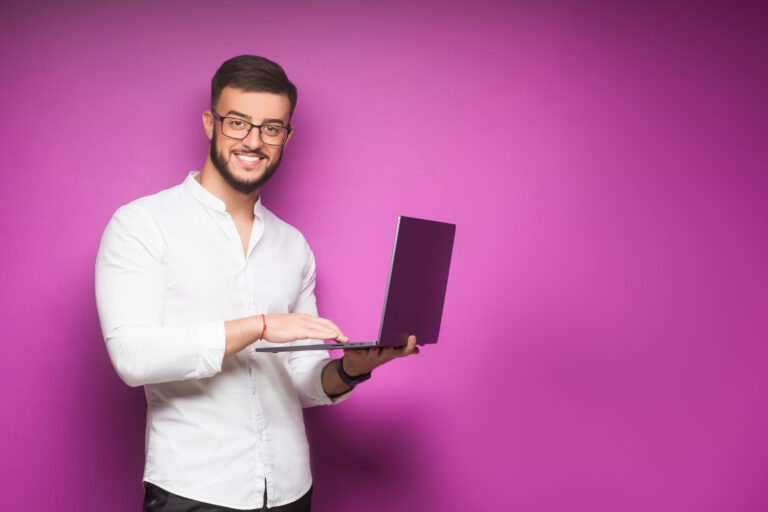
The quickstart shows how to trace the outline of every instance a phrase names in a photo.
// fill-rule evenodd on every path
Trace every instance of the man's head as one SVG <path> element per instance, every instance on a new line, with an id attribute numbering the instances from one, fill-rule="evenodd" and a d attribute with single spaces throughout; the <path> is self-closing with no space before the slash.
<path id="1" fill-rule="evenodd" d="M 211 110 L 203 114 L 204 125 L 210 141 L 210 161 L 219 173 L 232 188 L 242 193 L 249 194 L 259 189 L 275 172 L 282 157 L 282 139 L 271 137 L 272 132 L 287 131 L 288 135 L 284 142 L 290 137 L 290 121 L 296 102 L 297 94 L 296 89 L 279 65 L 262 57 L 243 55 L 225 61 L 213 76 L 211 87 Z M 233 126 L 238 127 L 240 131 L 232 130 Z"/>

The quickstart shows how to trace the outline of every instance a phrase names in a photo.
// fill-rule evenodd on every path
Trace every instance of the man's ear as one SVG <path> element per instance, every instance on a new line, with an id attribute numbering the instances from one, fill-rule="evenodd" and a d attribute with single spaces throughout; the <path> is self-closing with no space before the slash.
<path id="1" fill-rule="evenodd" d="M 214 122 L 215 120 L 211 111 L 207 110 L 202 113 L 202 118 L 204 129 L 209 140 L 209 141 L 213 138 Z"/>
<path id="2" fill-rule="evenodd" d="M 287 145 L 291 138 L 293 134 L 293 128 L 292 128 L 283 146 L 284 148 Z"/>

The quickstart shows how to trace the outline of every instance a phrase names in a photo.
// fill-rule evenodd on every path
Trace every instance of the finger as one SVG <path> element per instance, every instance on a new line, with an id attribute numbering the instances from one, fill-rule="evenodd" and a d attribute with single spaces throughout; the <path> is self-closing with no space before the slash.
<path id="1" fill-rule="evenodd" d="M 396 349 L 392 359 L 404 357 L 408 355 L 411 353 L 407 347 L 398 347 L 400 348 Z"/>
<path id="2" fill-rule="evenodd" d="M 407 347 L 406 345 L 405 355 L 409 355 L 409 354 L 418 352 L 417 341 L 416 336 L 412 335 L 411 334 L 408 338 Z"/>
<path id="3" fill-rule="evenodd" d="M 348 338 L 339 335 L 339 333 L 329 329 L 326 327 L 310 326 L 312 327 L 305 327 L 302 338 L 312 338 L 326 340 L 335 340 L 344 343 L 348 341 Z"/>
<path id="4" fill-rule="evenodd" d="M 335 338 L 338 334 L 337 330 L 327 324 L 318 322 L 316 319 L 307 319 L 299 325 L 302 329 L 314 335 L 318 335 L 322 337 L 331 339 Z"/>
<path id="5" fill-rule="evenodd" d="M 318 322 L 314 319 L 308 319 L 300 326 L 306 335 L 303 337 L 310 338 L 315 338 L 331 340 L 337 340 L 343 342 L 349 341 L 350 340 L 339 331 L 333 327 L 326 324 Z"/>
<path id="6" fill-rule="evenodd" d="M 348 342 L 349 338 L 343 334 L 342 330 L 333 322 L 328 319 L 320 317 L 314 317 L 313 320 L 324 328 L 329 330 L 334 335 L 325 339 L 334 339 L 341 342 Z"/>
<path id="7" fill-rule="evenodd" d="M 418 345 L 417 347 L 416 342 L 416 336 L 412 335 L 408 337 L 407 344 L 399 348 L 399 351 L 397 357 L 404 357 L 412 354 L 419 353 Z"/>
<path id="8" fill-rule="evenodd" d="M 408 349 L 404 352 L 403 357 L 411 355 L 420 353 L 419 347 L 418 346 L 414 346 L 413 348 Z"/>

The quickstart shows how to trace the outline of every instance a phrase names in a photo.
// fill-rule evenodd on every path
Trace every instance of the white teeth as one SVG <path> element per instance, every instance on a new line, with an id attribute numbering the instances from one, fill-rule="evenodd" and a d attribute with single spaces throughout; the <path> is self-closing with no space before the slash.
<path id="1" fill-rule="evenodd" d="M 259 158 L 261 157 L 253 157 L 240 154 L 241 155 L 237 155 L 240 159 L 251 162 L 255 162 L 261 159 Z"/>

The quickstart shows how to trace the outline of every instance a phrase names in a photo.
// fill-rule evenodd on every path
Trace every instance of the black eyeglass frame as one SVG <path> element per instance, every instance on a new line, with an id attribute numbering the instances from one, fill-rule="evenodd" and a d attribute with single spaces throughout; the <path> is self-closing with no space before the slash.
<path id="1" fill-rule="evenodd" d="M 247 138 L 253 128 L 258 128 L 259 138 L 263 144 L 280 147 L 285 145 L 292 131 L 292 126 L 278 125 L 273 123 L 269 124 L 258 125 L 247 121 L 239 117 L 229 116 L 220 116 L 215 110 L 211 109 L 213 117 L 221 122 L 221 132 L 223 136 L 237 140 L 243 140 Z M 274 126 L 288 129 L 283 144 L 275 144 L 264 141 L 261 129 L 266 126 Z M 233 137 L 224 133 L 223 128 L 223 121 L 228 118 L 237 120 L 244 123 L 250 125 L 244 136 L 240 138 L 238 137 Z"/>

